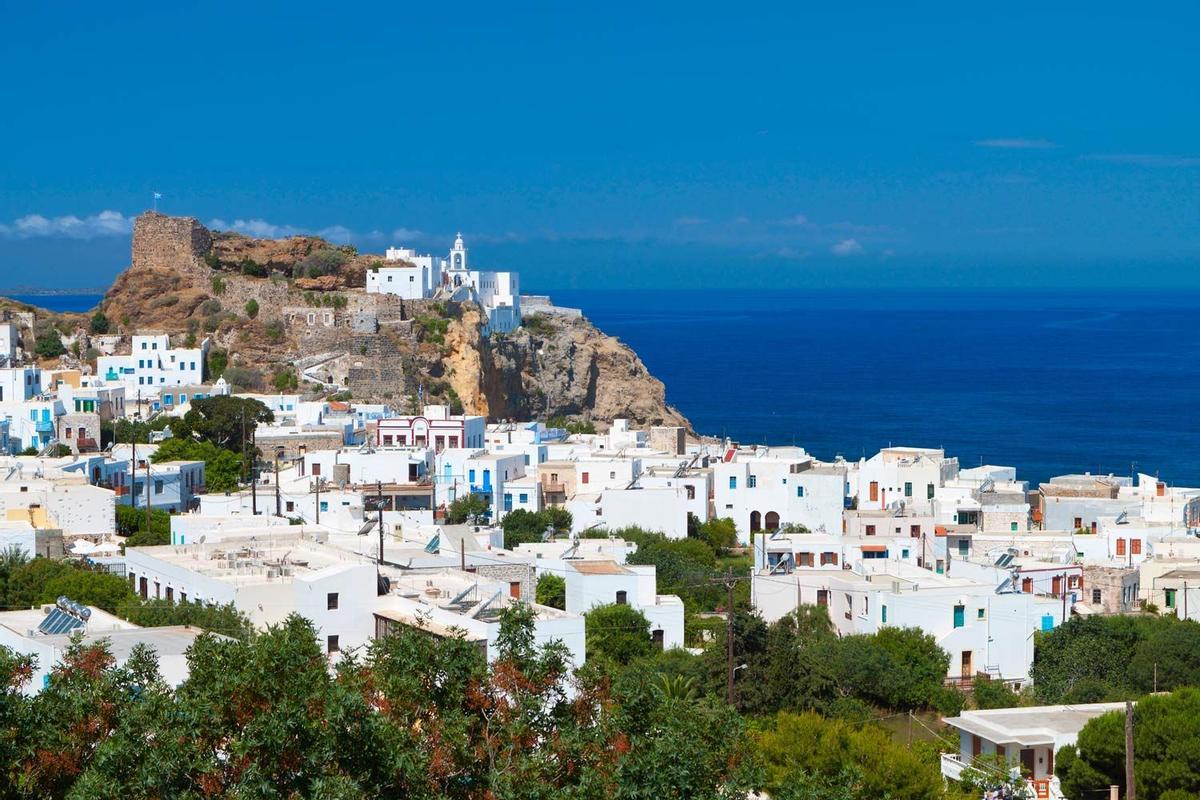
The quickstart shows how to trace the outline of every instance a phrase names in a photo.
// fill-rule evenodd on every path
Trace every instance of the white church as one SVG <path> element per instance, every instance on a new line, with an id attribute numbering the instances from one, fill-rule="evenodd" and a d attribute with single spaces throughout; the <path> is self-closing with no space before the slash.
<path id="1" fill-rule="evenodd" d="M 389 247 L 385 254 L 386 265 L 368 270 L 366 277 L 366 292 L 390 294 L 411 300 L 438 297 L 449 299 L 474 301 L 483 308 L 488 318 L 488 330 L 504 333 L 514 330 L 521 324 L 519 273 L 472 270 L 469 266 L 468 252 L 460 232 L 447 258 L 418 254 L 411 248 Z"/>

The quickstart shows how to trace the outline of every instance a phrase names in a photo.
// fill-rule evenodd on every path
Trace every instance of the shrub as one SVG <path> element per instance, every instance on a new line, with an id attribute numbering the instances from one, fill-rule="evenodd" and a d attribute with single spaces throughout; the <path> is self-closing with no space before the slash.
<path id="1" fill-rule="evenodd" d="M 350 259 L 344 252 L 330 248 L 323 248 L 312 253 L 296 265 L 293 273 L 295 277 L 317 277 L 334 273 Z"/>
<path id="2" fill-rule="evenodd" d="M 109 333 L 110 327 L 110 322 L 101 310 L 92 315 L 90 322 L 90 329 L 91 333 L 100 335 Z"/>
<path id="3" fill-rule="evenodd" d="M 293 391 L 298 388 L 298 379 L 294 370 L 286 369 L 275 373 L 272 380 L 273 385 L 279 392 Z"/>
<path id="4" fill-rule="evenodd" d="M 225 368 L 223 376 L 227 382 L 241 390 L 261 390 L 264 385 L 264 376 L 259 370 L 241 367 L 232 366 Z"/>
<path id="5" fill-rule="evenodd" d="M 211 288 L 214 295 L 222 295 L 226 289 L 226 285 L 220 276 L 214 275 L 211 279 Z"/>
<path id="6" fill-rule="evenodd" d="M 218 300 L 214 298 L 210 298 L 201 303 L 201 312 L 205 315 L 209 316 L 219 314 L 223 309 L 222 303 Z"/>
<path id="7" fill-rule="evenodd" d="M 39 358 L 57 358 L 67 352 L 59 332 L 52 327 L 47 326 L 37 333 L 35 352 Z"/>
<path id="8" fill-rule="evenodd" d="M 530 334 L 537 336 L 550 336 L 555 332 L 555 328 L 551 322 L 544 316 L 539 314 L 533 314 L 523 318 L 521 324 Z"/>
<path id="9" fill-rule="evenodd" d="M 248 276 L 264 278 L 268 276 L 268 270 L 266 266 L 259 264 L 251 259 L 247 258 L 241 262 L 240 267 L 241 273 Z"/>
<path id="10" fill-rule="evenodd" d="M 279 342 L 283 338 L 284 330 L 283 323 L 279 320 L 273 320 L 265 326 L 265 332 L 269 340 L 275 343 Z"/>
<path id="11" fill-rule="evenodd" d="M 245 304 L 244 308 L 246 316 L 251 319 L 256 318 L 259 312 L 259 305 L 257 301 L 252 298 Z"/>

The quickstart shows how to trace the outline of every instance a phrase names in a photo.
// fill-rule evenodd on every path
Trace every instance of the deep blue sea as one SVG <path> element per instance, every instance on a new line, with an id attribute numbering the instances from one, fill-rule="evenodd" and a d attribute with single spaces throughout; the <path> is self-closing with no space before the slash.
<path id="1" fill-rule="evenodd" d="M 966 467 L 986 463 L 1017 466 L 1019 478 L 1036 481 L 1073 471 L 1130 474 L 1131 466 L 1179 485 L 1200 485 L 1200 292 L 892 290 L 675 290 L 667 291 L 550 291 L 557 304 L 581 308 L 598 327 L 630 344 L 667 388 L 667 398 L 703 433 L 730 436 L 745 443 L 799 444 L 820 458 L 869 456 L 888 444 L 943 447 Z"/>
<path id="2" fill-rule="evenodd" d="M 102 295 L 91 294 L 71 295 L 12 295 L 10 299 L 58 312 L 83 312 L 92 310 L 101 302 Z"/>
<path id="3" fill-rule="evenodd" d="M 1017 466 L 1019 477 L 1035 482 L 1076 470 L 1129 475 L 1132 467 L 1180 485 L 1200 485 L 1200 292 L 1021 290 L 562 290 L 549 292 L 557 304 L 581 308 L 600 328 L 630 344 L 667 388 L 667 396 L 702 433 L 730 436 L 745 443 L 799 444 L 821 458 L 868 456 L 887 444 L 943 447 L 965 466 L 987 463 Z M 97 295 L 24 296 L 15 299 L 60 311 L 88 311 L 100 302 Z"/>

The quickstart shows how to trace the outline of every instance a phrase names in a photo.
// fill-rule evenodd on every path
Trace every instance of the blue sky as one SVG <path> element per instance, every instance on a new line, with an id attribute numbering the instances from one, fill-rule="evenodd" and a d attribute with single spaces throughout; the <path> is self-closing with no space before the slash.
<path id="1" fill-rule="evenodd" d="M 1132 7 L 1114 3 L 898 4 L 448 4 L 445 9 L 384 4 L 122 4 L 118 7 L 8 4 L 0 51 L 0 100 L 8 118 L 0 129 L 0 284 L 105 285 L 128 261 L 128 223 L 160 191 L 161 209 L 256 232 L 325 231 L 370 250 L 398 241 L 441 252 L 461 228 L 479 264 L 522 270 L 526 288 L 668 286 L 1200 286 L 1200 62 L 1194 47 L 1200 12 L 1195 2 Z"/>

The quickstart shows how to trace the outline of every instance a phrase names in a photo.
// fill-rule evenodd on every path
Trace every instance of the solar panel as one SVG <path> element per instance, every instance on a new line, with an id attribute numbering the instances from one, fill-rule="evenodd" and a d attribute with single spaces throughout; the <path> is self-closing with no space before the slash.
<path id="1" fill-rule="evenodd" d="M 424 551 L 428 553 L 437 553 L 440 548 L 440 534 L 435 534 L 425 546 Z"/>
<path id="2" fill-rule="evenodd" d="M 50 612 L 38 627 L 39 632 L 49 635 L 66 633 L 84 626 L 84 621 L 55 607 Z"/>

